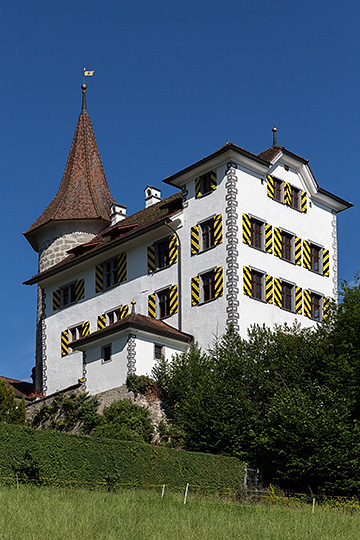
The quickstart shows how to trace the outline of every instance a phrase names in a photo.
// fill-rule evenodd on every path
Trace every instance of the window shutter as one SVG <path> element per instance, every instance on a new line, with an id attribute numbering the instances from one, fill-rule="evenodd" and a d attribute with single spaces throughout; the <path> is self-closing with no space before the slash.
<path id="1" fill-rule="evenodd" d="M 126 253 L 122 253 L 117 256 L 117 282 L 120 283 L 126 281 L 127 277 L 127 255 Z"/>
<path id="2" fill-rule="evenodd" d="M 301 209 L 302 213 L 307 213 L 307 193 L 305 191 L 301 191 Z"/>
<path id="3" fill-rule="evenodd" d="M 274 227 L 274 254 L 279 257 L 281 257 L 282 253 L 282 245 L 281 241 L 282 237 L 282 232 L 280 228 Z"/>
<path id="4" fill-rule="evenodd" d="M 174 314 L 178 312 L 178 289 L 177 285 L 175 285 L 170 288 L 170 315 Z"/>
<path id="5" fill-rule="evenodd" d="M 154 244 L 147 246 L 147 256 L 148 270 L 148 274 L 150 274 L 154 272 L 155 270 L 155 246 Z"/>
<path id="6" fill-rule="evenodd" d="M 251 245 L 251 220 L 250 215 L 246 214 L 243 214 L 242 222 L 243 230 L 243 243 L 248 244 L 246 245 Z"/>
<path id="7" fill-rule="evenodd" d="M 296 285 L 295 294 L 295 308 L 296 314 L 302 315 L 302 288 L 297 286 Z"/>
<path id="8" fill-rule="evenodd" d="M 265 226 L 265 249 L 267 253 L 272 254 L 273 250 L 273 242 L 272 227 L 270 224 L 266 223 Z"/>
<path id="9" fill-rule="evenodd" d="M 69 349 L 68 345 L 69 341 L 69 335 L 68 330 L 64 330 L 66 331 L 61 332 L 61 355 L 62 357 L 68 355 L 69 353 Z"/>
<path id="10" fill-rule="evenodd" d="M 223 295 L 223 267 L 217 267 L 215 270 L 215 298 L 217 298 Z"/>
<path id="11" fill-rule="evenodd" d="M 97 316 L 97 330 L 100 330 L 106 327 L 106 315 L 104 314 Z"/>
<path id="12" fill-rule="evenodd" d="M 303 305 L 304 315 L 310 318 L 311 316 L 311 291 L 309 290 L 304 289 L 303 294 Z"/>
<path id="13" fill-rule="evenodd" d="M 82 328 L 81 337 L 85 337 L 85 336 L 89 335 L 90 331 L 90 323 L 91 322 L 87 321 L 82 324 Z"/>
<path id="14" fill-rule="evenodd" d="M 104 265 L 100 264 L 96 266 L 96 273 L 95 278 L 96 292 L 101 292 L 103 289 L 103 266 Z"/>
<path id="15" fill-rule="evenodd" d="M 195 181 L 195 197 L 197 198 L 201 197 L 201 177 L 197 177 Z"/>
<path id="16" fill-rule="evenodd" d="M 282 307 L 282 280 L 278 278 L 274 278 L 274 304 L 278 307 Z"/>
<path id="17" fill-rule="evenodd" d="M 120 319 L 122 319 L 129 315 L 129 306 L 128 304 L 124 304 L 126 305 L 121 306 L 120 311 Z"/>
<path id="18" fill-rule="evenodd" d="M 215 246 L 220 244 L 223 240 L 222 229 L 222 214 L 217 214 L 219 215 L 214 216 L 214 244 Z"/>
<path id="19" fill-rule="evenodd" d="M 53 310 L 55 311 L 59 309 L 60 307 L 60 290 L 58 289 L 53 292 Z"/>
<path id="20" fill-rule="evenodd" d="M 195 255 L 196 254 L 199 252 L 199 227 L 200 226 L 196 225 L 191 228 L 191 255 Z"/>
<path id="21" fill-rule="evenodd" d="M 323 320 L 325 320 L 329 317 L 330 311 L 330 298 L 328 297 L 324 297 L 323 300 Z"/>
<path id="22" fill-rule="evenodd" d="M 81 279 L 77 281 L 75 287 L 75 297 L 76 301 L 82 300 L 84 297 L 84 279 Z"/>
<path id="23" fill-rule="evenodd" d="M 243 293 L 248 296 L 252 296 L 252 286 L 251 282 L 252 276 L 252 271 L 250 267 L 243 266 Z"/>
<path id="24" fill-rule="evenodd" d="M 301 257 L 302 253 L 301 246 L 302 245 L 301 238 L 297 237 L 296 236 L 294 241 L 295 247 L 295 264 L 301 266 Z"/>
<path id="25" fill-rule="evenodd" d="M 307 269 L 310 269 L 310 242 L 305 240 L 303 240 L 303 267 Z"/>
<path id="26" fill-rule="evenodd" d="M 177 263 L 177 238 L 175 234 L 169 239 L 169 264 L 172 265 Z"/>
<path id="27" fill-rule="evenodd" d="M 267 194 L 270 198 L 274 199 L 274 182 L 273 178 L 269 175 L 267 175 Z"/>
<path id="28" fill-rule="evenodd" d="M 329 275 L 329 250 L 328 250 L 324 248 L 322 251 L 322 260 L 323 266 L 322 264 L 323 271 L 323 275 L 328 277 Z"/>
<path id="29" fill-rule="evenodd" d="M 194 306 L 198 305 L 200 300 L 199 278 L 199 276 L 196 276 L 191 279 L 191 305 Z"/>
<path id="30" fill-rule="evenodd" d="M 267 303 L 272 304 L 273 304 L 273 277 L 269 275 L 266 275 L 265 283 L 266 289 L 265 295 L 266 301 Z"/>
<path id="31" fill-rule="evenodd" d="M 154 294 L 150 294 L 148 297 L 148 316 L 152 318 L 156 318 L 156 295 Z"/>
<path id="32" fill-rule="evenodd" d="M 291 204 L 291 187 L 289 183 L 285 182 L 284 185 L 284 202 L 285 204 L 290 206 Z"/>
<path id="33" fill-rule="evenodd" d="M 212 170 L 210 174 L 210 182 L 211 190 L 213 191 L 217 189 L 217 172 L 216 170 Z"/>

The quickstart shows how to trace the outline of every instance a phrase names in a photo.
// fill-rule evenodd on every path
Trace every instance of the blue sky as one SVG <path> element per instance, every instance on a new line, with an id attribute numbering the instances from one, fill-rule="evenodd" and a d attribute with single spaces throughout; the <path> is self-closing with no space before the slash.
<path id="1" fill-rule="evenodd" d="M 94 77 L 88 79 L 88 107 L 111 192 L 118 203 L 127 205 L 129 214 L 143 207 L 144 188 L 148 184 L 161 187 L 163 197 L 174 193 L 171 187 L 162 184 L 162 179 L 211 153 L 230 140 L 256 154 L 272 145 L 272 124 L 276 121 L 279 144 L 308 159 L 318 183 L 324 188 L 354 203 L 355 207 L 338 215 L 339 277 L 351 281 L 355 272 L 360 268 L 357 226 L 360 192 L 358 173 L 360 76 L 358 66 L 360 5 L 354 2 L 312 1 L 257 2 L 197 0 L 177 2 L 161 0 L 156 2 L 112 0 L 15 1 L 3 3 L 0 24 L 0 41 L 2 54 L 0 95 L 2 211 L 0 215 L 3 244 L 3 260 L 1 271 L 3 320 L 0 359 L 0 375 L 23 379 L 29 377 L 34 362 L 36 290 L 21 283 L 37 272 L 37 256 L 22 234 L 40 214 L 54 196 L 61 180 L 81 105 L 82 68 L 95 69 Z"/>

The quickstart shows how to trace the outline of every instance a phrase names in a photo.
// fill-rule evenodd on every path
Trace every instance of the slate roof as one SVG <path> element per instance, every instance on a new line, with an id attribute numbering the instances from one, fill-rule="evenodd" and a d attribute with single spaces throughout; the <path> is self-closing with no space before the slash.
<path id="1" fill-rule="evenodd" d="M 104 221 L 104 226 L 110 222 L 110 210 L 114 201 L 111 195 L 105 175 L 90 118 L 84 105 L 79 117 L 64 173 L 57 193 L 54 198 L 38 218 L 24 234 L 34 248 L 34 233 L 41 227 L 52 221 L 57 221 L 98 219 Z"/>
<path id="2" fill-rule="evenodd" d="M 142 330 L 146 332 L 161 336 L 170 338 L 179 341 L 187 343 L 193 343 L 193 336 L 189 334 L 180 331 L 160 320 L 151 318 L 142 314 L 131 313 L 131 314 L 117 322 L 100 330 L 98 330 L 86 336 L 75 341 L 70 344 L 71 348 L 76 349 L 82 346 L 119 332 L 120 331 L 128 328 Z"/>

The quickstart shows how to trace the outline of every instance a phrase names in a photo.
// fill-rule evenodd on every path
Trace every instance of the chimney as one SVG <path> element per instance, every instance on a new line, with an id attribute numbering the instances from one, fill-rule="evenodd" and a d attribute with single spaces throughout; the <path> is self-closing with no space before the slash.
<path id="1" fill-rule="evenodd" d="M 126 206 L 119 205 L 117 204 L 113 204 L 111 208 L 110 219 L 111 217 L 111 225 L 114 225 L 120 221 L 126 218 Z"/>
<path id="2" fill-rule="evenodd" d="M 152 186 L 147 185 L 145 189 L 145 206 L 146 208 L 160 201 L 161 201 L 161 190 L 158 189 Z"/>

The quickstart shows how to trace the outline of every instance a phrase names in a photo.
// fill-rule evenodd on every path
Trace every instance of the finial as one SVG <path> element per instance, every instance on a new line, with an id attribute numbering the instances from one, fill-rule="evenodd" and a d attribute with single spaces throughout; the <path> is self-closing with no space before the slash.
<path id="1" fill-rule="evenodd" d="M 136 302 L 134 298 L 131 302 L 131 313 L 135 314 L 136 313 L 135 310 Z"/>
<path id="2" fill-rule="evenodd" d="M 86 99 L 86 92 L 87 86 L 86 84 L 82 84 L 81 89 L 82 87 L 82 112 L 87 112 Z"/>
<path id="3" fill-rule="evenodd" d="M 273 134 L 273 146 L 277 146 L 277 139 L 276 137 L 277 129 L 275 125 L 275 121 L 274 124 L 274 126 L 272 130 Z"/>

